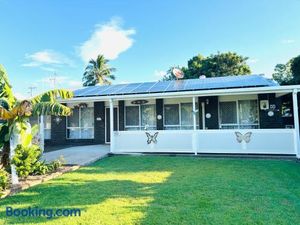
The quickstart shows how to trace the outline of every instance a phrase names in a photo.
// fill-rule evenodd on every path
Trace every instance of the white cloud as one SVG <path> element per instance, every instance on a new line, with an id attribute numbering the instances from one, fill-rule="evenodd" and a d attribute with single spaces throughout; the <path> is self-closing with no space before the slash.
<path id="1" fill-rule="evenodd" d="M 25 57 L 28 61 L 27 63 L 22 64 L 22 66 L 29 67 L 38 67 L 48 65 L 67 65 L 72 66 L 73 64 L 72 60 L 60 53 L 56 52 L 52 50 L 46 50 L 48 49 L 40 51 L 30 54 L 26 54 Z M 47 70 L 52 69 L 48 67 L 44 67 L 42 68 L 47 68 Z"/>
<path id="2" fill-rule="evenodd" d="M 155 78 L 159 80 L 161 79 L 167 74 L 166 71 L 156 70 L 155 69 L 154 74 Z"/>
<path id="3" fill-rule="evenodd" d="M 17 92 L 13 94 L 15 95 L 15 97 L 19 100 L 23 100 L 27 98 L 26 96 L 21 93 Z"/>
<path id="4" fill-rule="evenodd" d="M 136 33 L 135 29 L 125 29 L 121 27 L 120 19 L 113 18 L 110 22 L 101 25 L 97 25 L 94 31 L 89 39 L 83 43 L 80 47 L 80 55 L 83 61 L 87 63 L 90 59 L 94 59 L 100 54 L 104 55 L 104 57 L 110 60 L 116 59 L 121 53 L 125 51 L 131 47 L 134 41 L 131 36 Z"/>
<path id="5" fill-rule="evenodd" d="M 250 64 L 254 64 L 258 62 L 259 60 L 256 58 L 251 58 L 246 61 Z"/>
<path id="6" fill-rule="evenodd" d="M 51 88 L 67 88 L 74 89 L 82 87 L 82 82 L 78 80 L 74 80 L 70 77 L 72 76 L 60 76 L 54 75 L 56 76 L 50 76 L 42 78 L 44 79 L 38 80 L 38 82 L 50 87 Z"/>
<path id="7" fill-rule="evenodd" d="M 70 80 L 69 79 L 68 84 L 70 87 L 71 88 L 78 88 L 82 87 L 82 82 L 80 81 L 74 80 Z"/>
<path id="8" fill-rule="evenodd" d="M 50 77 L 45 77 L 42 79 L 40 81 L 45 83 L 53 85 L 56 84 L 61 84 L 66 82 L 69 78 L 66 76 L 48 76 Z"/>
<path id="9" fill-rule="evenodd" d="M 295 42 L 295 40 L 291 39 L 285 39 L 280 41 L 282 42 L 280 43 L 285 44 L 291 44 Z"/>

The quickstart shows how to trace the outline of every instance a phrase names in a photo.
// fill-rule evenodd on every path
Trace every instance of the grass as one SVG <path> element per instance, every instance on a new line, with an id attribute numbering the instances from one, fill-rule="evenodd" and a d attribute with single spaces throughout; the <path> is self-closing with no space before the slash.
<path id="1" fill-rule="evenodd" d="M 36 224 L 40 223 L 53 224 L 158 224 L 259 224 L 299 224 L 300 218 L 300 164 L 293 161 L 237 159 L 208 159 L 188 157 L 148 156 L 131 157 L 127 156 L 115 156 L 97 162 L 92 165 L 64 175 L 60 177 L 29 189 L 16 195 L 0 200 L 0 224 L 12 223 L 17 224 Z M 56 217 L 49 219 L 42 217 L 5 217 L 5 206 L 10 206 L 14 208 L 38 207 L 43 208 L 78 208 L 82 210 L 80 217 Z"/>

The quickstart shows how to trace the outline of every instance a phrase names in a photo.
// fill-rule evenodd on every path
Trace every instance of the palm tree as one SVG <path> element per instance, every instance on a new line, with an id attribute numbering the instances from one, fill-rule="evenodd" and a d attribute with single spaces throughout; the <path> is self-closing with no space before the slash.
<path id="1" fill-rule="evenodd" d="M 31 127 L 29 121 L 30 116 L 50 115 L 65 116 L 69 116 L 72 112 L 70 108 L 61 104 L 56 101 L 57 98 L 65 99 L 73 97 L 73 92 L 66 90 L 53 90 L 49 91 L 27 100 L 18 101 L 14 95 L 5 70 L 3 66 L 0 63 L 0 149 L 2 149 L 2 154 L 1 161 L 2 167 L 8 166 L 14 154 L 14 150 L 18 145 L 27 146 L 31 145 L 32 136 Z M 16 177 L 14 166 L 11 164 L 12 177 L 13 179 L 13 175 Z"/>
<path id="2" fill-rule="evenodd" d="M 83 86 L 95 86 L 96 84 L 105 85 L 109 85 L 111 84 L 111 80 L 115 80 L 115 76 L 111 74 L 116 71 L 116 69 L 111 67 L 110 68 L 108 64 L 109 60 L 105 59 L 103 55 L 98 55 L 97 59 L 96 60 L 92 59 L 90 60 L 88 65 L 85 69 L 85 71 L 83 75 Z"/>

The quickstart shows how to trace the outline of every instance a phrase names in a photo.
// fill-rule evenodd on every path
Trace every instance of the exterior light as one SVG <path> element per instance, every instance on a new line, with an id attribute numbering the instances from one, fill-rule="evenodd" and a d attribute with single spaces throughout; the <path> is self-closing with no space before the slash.
<path id="1" fill-rule="evenodd" d="M 274 116 L 274 112 L 273 111 L 269 111 L 268 114 L 269 118 L 270 117 Z"/>
<path id="2" fill-rule="evenodd" d="M 211 117 L 211 115 L 212 114 L 208 113 L 204 116 L 208 119 L 212 118 Z"/>
<path id="3" fill-rule="evenodd" d="M 55 121 L 57 125 L 62 121 L 62 118 L 58 116 L 56 116 L 54 120 Z"/>

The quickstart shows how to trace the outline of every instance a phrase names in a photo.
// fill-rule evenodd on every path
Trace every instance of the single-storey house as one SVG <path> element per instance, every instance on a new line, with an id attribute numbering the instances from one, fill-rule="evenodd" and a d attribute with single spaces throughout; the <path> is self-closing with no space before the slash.
<path id="1" fill-rule="evenodd" d="M 299 130 L 298 93 L 300 86 L 279 86 L 276 82 L 261 75 L 243 75 L 222 77 L 150 82 L 85 87 L 75 91 L 72 99 L 60 101 L 73 109 L 73 115 L 68 117 L 51 116 L 43 117 L 45 145 L 80 144 L 110 144 L 111 153 L 191 153 L 195 154 L 206 153 L 239 154 L 267 154 L 288 155 L 300 157 L 299 142 Z"/>

